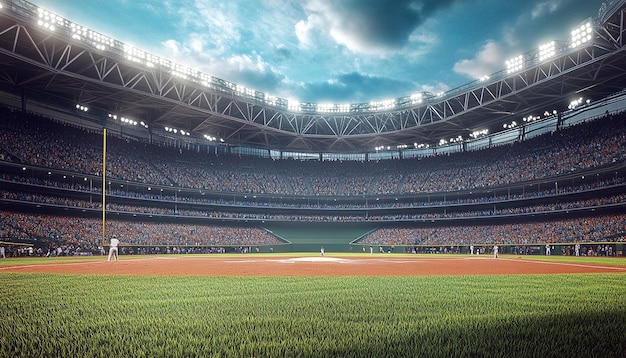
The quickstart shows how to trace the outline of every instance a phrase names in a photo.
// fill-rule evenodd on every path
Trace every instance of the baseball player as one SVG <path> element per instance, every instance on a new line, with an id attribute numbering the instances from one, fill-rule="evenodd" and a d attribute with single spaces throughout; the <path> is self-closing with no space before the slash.
<path id="1" fill-rule="evenodd" d="M 115 235 L 114 235 L 110 241 L 110 245 L 108 257 L 107 261 L 111 261 L 112 256 L 114 256 L 116 262 L 117 260 L 118 262 L 118 249 L 119 241 Z"/>

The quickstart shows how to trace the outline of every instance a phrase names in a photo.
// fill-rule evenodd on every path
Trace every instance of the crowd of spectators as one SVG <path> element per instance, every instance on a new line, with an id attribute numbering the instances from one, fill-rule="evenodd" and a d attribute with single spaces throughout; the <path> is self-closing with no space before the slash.
<path id="1" fill-rule="evenodd" d="M 262 229 L 255 227 L 218 226 L 211 225 L 163 223 L 134 221 L 106 220 L 106 237 L 116 235 L 124 245 L 159 246 L 167 245 L 184 246 L 240 246 L 277 245 L 283 243 L 280 239 Z M 25 240 L 42 240 L 67 245 L 87 251 L 97 250 L 103 245 L 102 232 L 102 221 L 97 219 L 62 216 L 0 211 L 0 237 L 5 238 L 9 237 Z"/>
<path id="2" fill-rule="evenodd" d="M 552 197 L 555 203 L 573 200 L 559 198 L 558 195 L 581 193 L 596 190 L 622 186 L 626 182 L 625 178 L 619 176 L 614 178 L 589 181 L 575 185 L 561 186 L 558 190 L 553 187 L 544 190 L 540 190 L 531 188 L 520 193 L 483 196 L 476 196 L 465 198 L 450 196 L 443 200 L 421 199 L 417 198 L 413 201 L 378 201 L 339 202 L 330 200 L 322 201 L 316 200 L 304 202 L 251 200 L 246 201 L 209 198 L 204 196 L 188 196 L 187 192 L 178 192 L 174 195 L 168 195 L 160 191 L 141 192 L 116 189 L 107 190 L 108 195 L 117 199 L 129 198 L 152 201 L 162 204 L 167 204 L 171 207 L 177 204 L 192 204 L 216 206 L 229 210 L 240 208 L 281 209 L 301 209 L 325 211 L 375 210 L 396 209 L 414 209 L 418 208 L 435 210 L 442 209 L 450 210 L 456 207 L 471 206 L 477 204 L 493 204 L 491 208 L 505 204 L 509 206 L 516 201 Z M 0 173 L 0 180 L 13 183 L 27 184 L 35 187 L 56 188 L 91 194 L 99 197 L 103 194 L 100 186 L 85 185 L 83 181 L 63 181 L 31 177 L 23 175 Z M 18 200 L 27 197 L 25 192 Z M 35 202 L 34 198 L 25 200 Z"/>
<path id="3" fill-rule="evenodd" d="M 316 198 L 337 196 L 356 197 L 421 193 L 441 193 L 497 187 L 531 180 L 544 179 L 624 161 L 626 157 L 626 114 L 617 114 L 580 124 L 524 141 L 483 150 L 416 159 L 387 160 L 378 162 L 278 160 L 210 154 L 170 147 L 161 147 L 129 139 L 112 137 L 107 140 L 107 177 L 130 182 L 224 193 L 270 194 Z M 338 222 L 396 221 L 515 215 L 585 208 L 625 203 L 625 194 L 565 201 L 558 199 L 552 204 L 510 205 L 477 210 L 450 208 L 465 203 L 500 203 L 518 199 L 521 194 L 440 201 L 392 202 L 360 204 L 337 204 L 327 201 L 307 204 L 233 201 L 130 192 L 114 189 L 110 196 L 135 197 L 159 201 L 159 205 L 108 203 L 107 211 L 229 219 Z M 102 176 L 102 134 L 64 124 L 36 115 L 0 108 L 0 162 L 14 162 L 75 173 Z M 612 237 L 622 237 L 626 229 L 624 214 L 593 216 L 577 219 L 502 225 L 468 226 L 448 226 L 414 229 L 381 229 L 364 238 L 362 243 L 376 245 L 447 244 L 480 242 L 484 243 L 521 244 L 548 242 L 596 241 Z M 246 246 L 279 244 L 279 240 L 262 229 L 132 221 L 110 221 L 110 232 L 119 233 L 127 243 L 135 245 Z M 98 220 L 5 212 L 1 212 L 0 237 L 46 238 L 78 248 L 96 249 L 100 244 Z M 0 193 L 4 199 L 90 209 L 100 209 L 100 203 L 67 197 L 6 190 Z M 94 193 L 100 190 L 85 183 L 71 183 L 3 173 L 0 179 Z M 579 191 L 586 186 L 623 184 L 623 177 L 558 189 L 535 190 L 520 197 L 561 194 L 569 190 Z M 345 209 L 433 208 L 433 210 L 409 211 L 398 214 L 372 213 L 340 213 L 324 214 L 323 209 Z M 291 213 L 283 214 L 265 212 L 267 208 L 322 208 L 314 214 Z M 212 209 L 170 206 L 166 203 L 179 201 L 212 205 Z M 237 207 L 252 207 L 258 210 L 235 211 Z M 224 204 L 224 208 L 216 208 L 216 204 Z"/>
<path id="4" fill-rule="evenodd" d="M 193 218 L 203 217 L 217 219 L 242 219 L 262 221 L 276 221 L 333 222 L 395 221 L 453 218 L 452 219 L 519 215 L 524 214 L 542 214 L 560 211 L 572 211 L 580 209 L 600 208 L 604 206 L 614 206 L 620 204 L 626 204 L 626 193 L 588 199 L 572 200 L 554 203 L 507 207 L 498 209 L 472 210 L 460 208 L 454 211 L 439 210 L 422 213 L 407 212 L 399 214 L 373 214 L 364 213 L 360 215 L 348 212 L 341 214 L 285 214 L 269 213 L 263 206 L 256 211 L 241 212 L 216 210 L 183 209 L 176 206 L 150 206 L 121 204 L 109 202 L 107 206 L 107 213 L 126 213 L 147 214 L 156 216 L 163 215 L 172 215 Z M 0 198 L 5 199 L 40 204 L 49 204 L 67 208 L 87 208 L 101 211 L 102 207 L 100 201 L 88 201 L 59 196 L 37 194 L 22 192 L 4 191 L 0 190 Z"/>
<path id="5" fill-rule="evenodd" d="M 508 224 L 424 227 L 418 228 L 383 228 L 370 233 L 360 240 L 357 244 L 381 246 L 444 245 L 523 245 L 553 243 L 626 242 L 626 214 L 615 214 L 548 221 Z M 264 245 L 278 245 L 283 242 L 264 230 L 254 227 L 240 227 L 110 220 L 106 224 L 107 235 L 116 235 L 126 246 L 175 246 L 216 247 L 220 246 L 245 247 Z M 101 235 L 101 221 L 96 219 L 21 213 L 0 211 L 0 237 L 15 237 L 34 240 L 42 240 L 58 244 L 54 247 L 63 248 L 57 255 L 62 255 L 65 250 L 89 252 L 100 250 L 104 244 Z"/>
<path id="6" fill-rule="evenodd" d="M 169 147 L 158 147 L 144 143 L 112 137 L 107 142 L 107 177 L 157 185 L 169 185 L 223 192 L 284 195 L 345 196 L 443 192 L 480 188 L 486 188 L 554 176 L 601 166 L 625 159 L 626 123 L 623 113 L 576 125 L 524 141 L 489 149 L 416 159 L 387 160 L 378 162 L 338 161 L 303 161 L 240 157 L 225 155 L 221 156 Z M 0 115 L 0 150 L 26 164 L 98 175 L 102 170 L 102 139 L 100 133 L 89 132 L 34 115 L 2 109 Z"/>
<path id="7" fill-rule="evenodd" d="M 549 221 L 508 224 L 457 226 L 418 228 L 381 228 L 367 235 L 360 240 L 359 244 L 392 246 L 409 245 L 491 245 L 495 244 L 520 245 L 554 243 L 581 243 L 611 241 L 626 242 L 626 214 L 615 214 L 598 216 Z"/>

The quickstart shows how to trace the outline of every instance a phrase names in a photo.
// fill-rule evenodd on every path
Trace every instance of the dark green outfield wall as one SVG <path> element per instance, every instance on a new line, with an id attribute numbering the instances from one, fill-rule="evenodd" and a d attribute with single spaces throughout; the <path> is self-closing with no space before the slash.
<path id="1" fill-rule="evenodd" d="M 319 252 L 322 245 L 327 252 L 351 252 L 350 243 L 376 228 L 376 225 L 364 223 L 270 223 L 264 226 L 264 227 L 275 235 L 292 243 L 290 245 L 275 248 L 275 251 L 306 252 Z"/>

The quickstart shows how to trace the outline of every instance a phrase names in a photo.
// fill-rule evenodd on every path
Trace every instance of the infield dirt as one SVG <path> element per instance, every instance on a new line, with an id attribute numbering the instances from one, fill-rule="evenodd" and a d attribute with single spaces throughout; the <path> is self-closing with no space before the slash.
<path id="1" fill-rule="evenodd" d="M 319 257 L 305 256 L 281 257 L 262 256 L 246 257 L 194 256 L 131 256 L 121 257 L 119 261 L 107 262 L 105 258 L 96 258 L 88 260 L 62 261 L 52 258 L 42 264 L 11 264 L 0 267 L 0 272 L 26 272 L 37 273 L 137 275 L 172 276 L 421 276 L 444 275 L 505 275 L 528 274 L 606 273 L 626 273 L 626 261 L 621 265 L 589 263 L 551 262 L 525 259 L 521 257 L 503 257 L 496 259 L 489 257 L 411 257 L 375 256 L 351 257 L 332 256 Z"/>

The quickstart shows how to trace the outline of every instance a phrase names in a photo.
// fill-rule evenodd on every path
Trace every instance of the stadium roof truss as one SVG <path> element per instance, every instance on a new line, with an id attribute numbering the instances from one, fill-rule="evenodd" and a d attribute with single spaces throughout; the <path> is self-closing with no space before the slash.
<path id="1" fill-rule="evenodd" d="M 113 113 L 121 113 L 145 121 L 154 130 L 168 126 L 183 129 L 199 137 L 207 133 L 222 138 L 228 143 L 278 150 L 321 152 L 364 152 L 378 146 L 393 146 L 404 143 L 433 143 L 441 138 L 449 138 L 524 117 L 528 115 L 566 106 L 574 95 L 597 99 L 623 90 L 626 82 L 626 59 L 624 43 L 626 20 L 626 0 L 604 3 L 593 26 L 593 40 L 586 45 L 575 48 L 559 42 L 559 51 L 550 59 L 539 59 L 538 50 L 524 53 L 524 67 L 514 72 L 502 71 L 493 75 L 487 81 L 476 81 L 438 96 L 425 96 L 419 104 L 399 98 L 393 108 L 380 111 L 368 110 L 367 106 L 351 105 L 349 111 L 342 113 L 320 113 L 313 111 L 290 111 L 280 98 L 269 106 L 263 93 L 253 91 L 243 96 L 231 83 L 212 77 L 202 81 L 191 80 L 181 72 L 164 66 L 146 66 L 135 61 L 126 53 L 112 49 L 105 51 L 84 41 L 74 41 L 67 27 L 52 31 L 37 24 L 37 8 L 29 2 L 14 0 L 0 10 L 0 87 L 23 90 L 26 94 L 71 103 L 79 103 Z"/>

